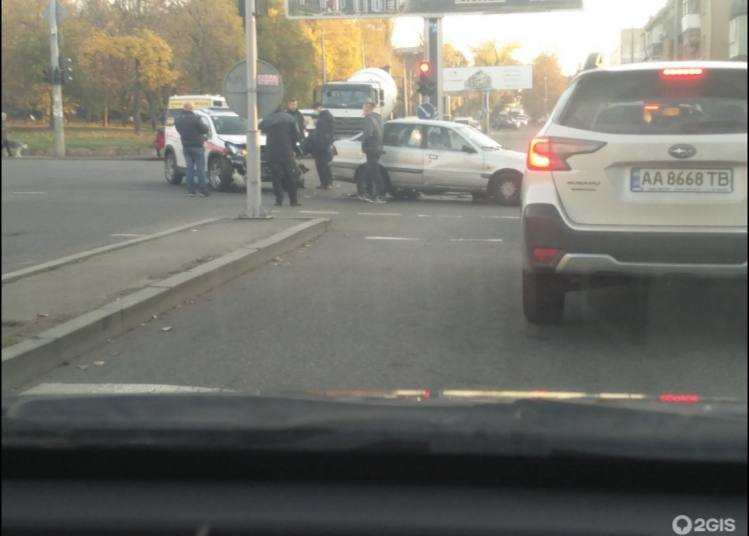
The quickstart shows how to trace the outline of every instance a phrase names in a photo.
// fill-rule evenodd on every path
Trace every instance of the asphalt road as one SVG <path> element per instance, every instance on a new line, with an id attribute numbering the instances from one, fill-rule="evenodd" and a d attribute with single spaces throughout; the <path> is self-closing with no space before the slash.
<path id="1" fill-rule="evenodd" d="M 701 281 L 655 283 L 646 295 L 625 286 L 570 294 L 564 324 L 552 327 L 533 327 L 523 320 L 520 295 L 521 234 L 518 209 L 472 203 L 469 198 L 445 197 L 375 206 L 343 197 L 353 187 L 341 185 L 328 193 L 312 189 L 302 192 L 302 209 L 281 208 L 277 217 L 330 217 L 333 222 L 327 235 L 276 263 L 268 265 L 163 316 L 39 379 L 39 383 L 141 383 L 216 387 L 256 392 L 293 391 L 332 388 L 450 388 L 647 393 L 674 392 L 747 399 L 747 284 L 718 284 Z M 2 196 L 3 272 L 107 243 L 205 218 L 238 214 L 245 204 L 242 193 L 216 194 L 208 199 L 191 199 L 163 181 L 159 162 L 2 161 Z M 273 198 L 266 190 L 265 202 L 268 207 Z"/>
<path id="2" fill-rule="evenodd" d="M 316 242 L 163 316 L 39 379 L 39 384 L 70 383 L 164 384 L 215 387 L 254 392 L 302 391 L 332 388 L 380 388 L 544 390 L 659 394 L 673 392 L 747 399 L 746 285 L 699 282 L 660 282 L 645 295 L 624 287 L 570 294 L 565 323 L 552 327 L 530 327 L 522 317 L 520 295 L 521 241 L 518 209 L 475 204 L 464 198 L 431 198 L 413 202 L 395 202 L 379 207 L 343 198 L 340 191 L 318 193 L 300 210 L 282 208 L 280 216 L 328 216 L 334 221 L 328 233 Z M 177 196 L 175 204 L 193 202 Z"/>

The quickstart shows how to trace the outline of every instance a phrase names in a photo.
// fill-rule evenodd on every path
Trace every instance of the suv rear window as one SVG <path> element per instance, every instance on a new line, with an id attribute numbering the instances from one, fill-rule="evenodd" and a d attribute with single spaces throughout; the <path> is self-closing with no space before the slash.
<path id="1" fill-rule="evenodd" d="M 642 135 L 747 133 L 747 71 L 742 69 L 708 69 L 702 78 L 690 80 L 676 79 L 666 79 L 656 70 L 624 72 L 604 72 L 592 73 L 578 80 L 569 99 L 556 122 L 564 126 L 604 133 Z"/>

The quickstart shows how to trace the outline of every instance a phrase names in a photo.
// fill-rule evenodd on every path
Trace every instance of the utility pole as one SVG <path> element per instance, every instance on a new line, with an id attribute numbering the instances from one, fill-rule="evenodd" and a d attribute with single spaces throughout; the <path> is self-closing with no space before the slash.
<path id="1" fill-rule="evenodd" d="M 52 109 L 55 153 L 58 158 L 64 158 L 66 154 L 64 134 L 63 116 L 62 78 L 66 74 L 61 72 L 59 62 L 59 48 L 57 18 L 57 0 L 50 0 L 48 12 L 48 21 L 50 32 L 50 49 L 51 63 L 50 74 L 52 85 Z"/>
<path id="2" fill-rule="evenodd" d="M 247 219 L 265 219 L 270 218 L 262 206 L 261 166 L 260 151 L 260 134 L 258 126 L 259 121 L 257 103 L 258 92 L 257 83 L 257 66 L 256 15 L 256 0 L 244 0 L 246 17 L 245 22 L 247 58 L 247 116 L 248 120 L 247 143 L 246 172 L 246 213 L 239 217 Z"/>
<path id="3" fill-rule="evenodd" d="M 546 72 L 544 75 L 544 117 L 548 116 L 548 76 Z"/>
<path id="4" fill-rule="evenodd" d="M 438 117 L 441 118 L 444 116 L 444 104 L 442 83 L 443 75 L 443 55 L 442 51 L 443 45 L 442 18 L 429 18 L 425 20 L 425 47 L 426 59 L 432 64 L 433 72 L 432 76 L 435 83 L 435 89 L 429 97 L 429 102 L 437 109 Z"/>

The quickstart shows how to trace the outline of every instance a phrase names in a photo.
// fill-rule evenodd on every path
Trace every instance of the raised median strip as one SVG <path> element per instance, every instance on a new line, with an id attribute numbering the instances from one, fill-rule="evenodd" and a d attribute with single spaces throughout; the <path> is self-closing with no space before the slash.
<path id="1" fill-rule="evenodd" d="M 65 265 L 81 261 L 96 255 L 99 255 L 145 242 L 150 241 L 187 230 L 193 228 L 220 221 L 221 218 L 209 218 L 156 233 L 95 248 L 15 271 L 6 273 L 2 275 L 2 284 L 6 284 L 22 278 L 58 268 Z"/>
<path id="2" fill-rule="evenodd" d="M 331 220 L 325 219 L 314 219 L 301 222 L 270 236 L 242 246 L 224 255 L 181 272 L 156 281 L 130 294 L 50 328 L 2 350 L 2 389 L 3 397 L 29 384 L 41 375 L 64 363 L 69 361 L 138 326 L 157 314 L 172 308 L 192 297 L 204 293 L 307 243 L 323 234 Z"/>

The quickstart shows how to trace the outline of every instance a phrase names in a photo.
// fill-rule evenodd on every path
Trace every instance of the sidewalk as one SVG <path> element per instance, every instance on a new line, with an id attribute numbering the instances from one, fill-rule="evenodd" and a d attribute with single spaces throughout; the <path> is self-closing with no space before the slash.
<path id="1" fill-rule="evenodd" d="M 2 287 L 2 345 L 3 377 L 14 361 L 33 359 L 28 356 L 46 347 L 43 369 L 72 357 L 81 349 L 101 341 L 101 336 L 113 337 L 194 296 L 215 287 L 313 239 L 324 231 L 328 220 L 275 219 L 264 221 L 224 219 L 209 223 L 205 223 L 118 249 L 101 253 L 4 283 Z"/>

